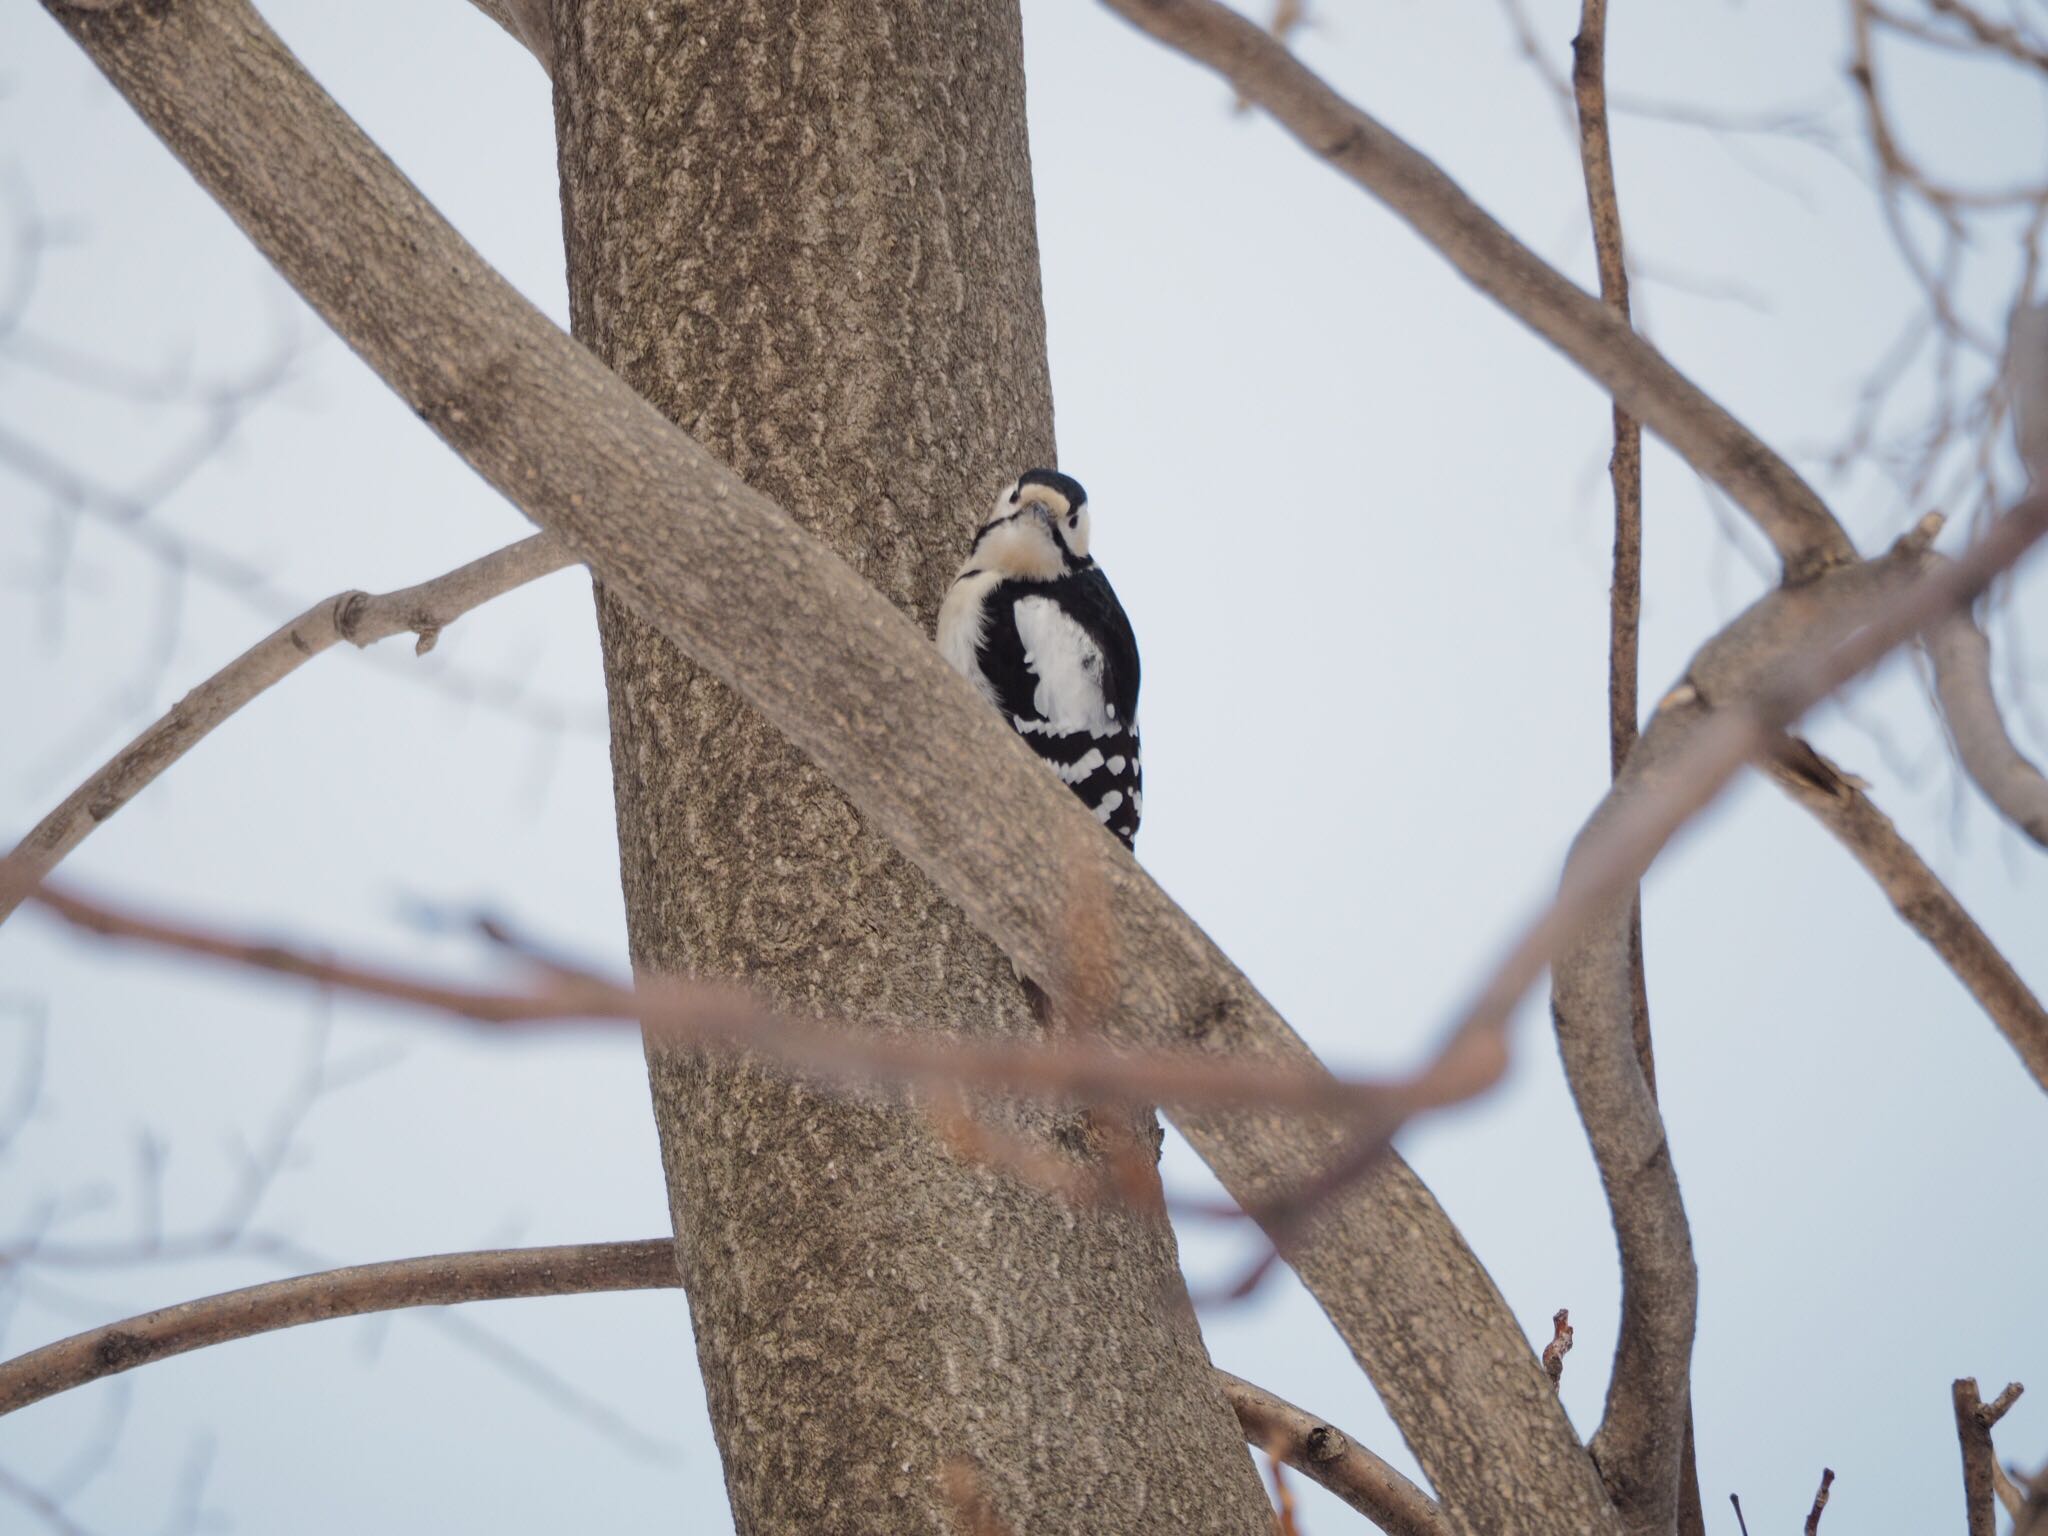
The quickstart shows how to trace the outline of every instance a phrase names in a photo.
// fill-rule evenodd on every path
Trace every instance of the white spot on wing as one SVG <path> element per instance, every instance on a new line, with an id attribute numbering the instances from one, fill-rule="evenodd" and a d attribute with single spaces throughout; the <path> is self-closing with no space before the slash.
<path id="1" fill-rule="evenodd" d="M 1107 823 L 1124 801 L 1124 794 L 1118 790 L 1112 790 L 1106 794 L 1094 808 L 1094 813 L 1099 821 Z"/>
<path id="2" fill-rule="evenodd" d="M 1069 785 L 1079 783 L 1104 764 L 1100 749 L 1091 748 L 1081 758 L 1071 764 L 1054 764 L 1055 770 L 1060 778 Z"/>

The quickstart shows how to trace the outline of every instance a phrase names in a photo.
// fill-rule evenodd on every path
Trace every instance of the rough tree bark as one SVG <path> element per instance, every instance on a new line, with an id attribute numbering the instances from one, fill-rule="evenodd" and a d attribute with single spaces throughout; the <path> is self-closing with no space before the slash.
<path id="1" fill-rule="evenodd" d="M 638 0 L 556 0 L 553 52 L 573 332 L 645 396 L 823 539 L 927 627 L 985 500 L 1016 470 L 1054 458 L 1024 110 L 1017 0 L 818 0 L 797 13 L 762 0 L 651 7 Z M 963 1162 L 912 1116 L 823 1097 L 745 1065 L 656 1052 L 649 1063 L 682 1267 L 735 1519 L 741 1532 L 947 1528 L 938 1468 L 965 1455 L 1018 1530 L 1264 1531 L 1271 1520 L 1232 1413 L 1213 1383 L 1163 1219 L 1083 1210 Z M 745 979 L 781 1001 L 890 1028 L 993 1035 L 1036 1028 L 1011 965 L 907 860 L 871 831 L 826 777 L 724 685 L 600 591 L 624 886 L 633 958 L 641 968 Z M 1094 1155 L 1085 1117 L 1008 1107 L 1010 1125 L 1073 1157 Z"/>

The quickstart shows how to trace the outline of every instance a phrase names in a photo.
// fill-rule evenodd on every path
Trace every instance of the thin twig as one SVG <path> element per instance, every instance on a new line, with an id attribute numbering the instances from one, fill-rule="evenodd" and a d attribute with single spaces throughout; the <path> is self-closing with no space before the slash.
<path id="1" fill-rule="evenodd" d="M 444 627 L 481 604 L 573 562 L 567 551 L 548 535 L 534 535 L 428 581 L 377 596 L 351 590 L 329 597 L 278 629 L 194 689 L 66 797 L 0 863 L 0 923 L 14 910 L 20 890 L 47 875 L 73 848 L 213 730 L 314 656 L 345 640 L 361 647 L 400 633 L 416 634 L 418 654 L 431 649 Z"/>
<path id="2" fill-rule="evenodd" d="M 1570 1325 L 1568 1309 L 1560 1308 L 1553 1315 L 1554 1334 L 1552 1339 L 1542 1352 L 1542 1363 L 1554 1386 L 1560 1388 L 1565 1356 L 1573 1347 L 1574 1331 Z"/>
<path id="3" fill-rule="evenodd" d="M 1833 1470 L 1825 1467 L 1804 1527 L 1804 1536 L 1817 1536 L 1823 1511 L 1829 1499 L 1831 1486 L 1835 1476 Z"/>
<path id="4" fill-rule="evenodd" d="M 1609 717 L 1611 774 L 1618 774 L 1637 733 L 1642 516 L 1641 428 L 1618 404 L 1613 409 L 1613 449 L 1609 465 L 1615 511 L 1610 618 Z M 1601 298 L 1623 324 L 1631 324 L 1628 272 L 1613 164 L 1605 84 L 1606 0 L 1582 0 L 1579 30 L 1574 40 L 1573 89 L 1577 112 L 1582 170 L 1593 233 Z"/>
<path id="5" fill-rule="evenodd" d="M 2036 1082 L 2048 1092 L 2048 1013 L 2000 950 L 1938 876 L 1864 792 L 1856 779 L 1801 742 L 1807 771 L 1795 770 L 1783 756 L 1773 756 L 1766 765 L 1773 778 L 1793 799 L 1810 811 L 1872 876 L 1901 917 L 1935 951 L 2009 1041 Z"/>
<path id="6" fill-rule="evenodd" d="M 1388 1536 L 1447 1536 L 1448 1527 L 1436 1502 L 1393 1467 L 1333 1425 L 1251 1383 L 1219 1370 L 1216 1378 L 1239 1421 L 1245 1440 L 1318 1483 L 1376 1524 Z"/>
<path id="7" fill-rule="evenodd" d="M 489 1299 L 677 1286 L 673 1242 L 662 1239 L 444 1255 L 356 1266 L 254 1286 L 172 1306 L 78 1334 L 0 1364 L 0 1415 L 79 1385 L 212 1344 L 305 1323 L 391 1309 Z"/>

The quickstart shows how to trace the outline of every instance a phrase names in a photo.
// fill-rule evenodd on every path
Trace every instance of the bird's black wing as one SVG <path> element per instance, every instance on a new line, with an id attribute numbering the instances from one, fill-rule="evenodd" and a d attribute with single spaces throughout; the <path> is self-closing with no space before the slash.
<path id="1" fill-rule="evenodd" d="M 994 689 L 1006 721 L 1033 720 L 1038 716 L 1035 695 L 1038 679 L 1026 661 L 1023 643 L 1015 621 L 1014 606 L 1018 599 L 1040 590 L 1036 584 L 1006 579 L 993 586 L 985 600 L 985 621 L 976 659 L 980 671 Z"/>
<path id="2" fill-rule="evenodd" d="M 1047 582 L 1003 581 L 992 589 L 987 600 L 987 621 L 975 660 L 1007 717 L 1032 747 L 1127 846 L 1138 828 L 1142 785 L 1135 718 L 1139 676 L 1138 652 L 1131 626 L 1107 580 L 1092 565 Z M 1015 606 L 1025 598 L 1048 599 L 1085 632 L 1100 655 L 1103 698 L 1113 709 L 1113 727 L 1106 736 L 1083 730 L 1053 733 L 1040 713 L 1037 695 L 1042 678 L 1027 660 Z"/>

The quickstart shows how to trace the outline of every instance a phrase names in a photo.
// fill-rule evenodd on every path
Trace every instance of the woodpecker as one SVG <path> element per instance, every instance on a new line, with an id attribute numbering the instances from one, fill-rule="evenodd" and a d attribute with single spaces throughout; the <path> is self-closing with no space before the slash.
<path id="1" fill-rule="evenodd" d="M 1054 470 L 1036 469 L 1026 472 L 1000 493 L 939 610 L 936 641 L 949 663 L 971 681 L 1104 824 L 1129 846 L 1139 826 L 1142 788 L 1137 713 L 1139 658 L 1132 628 L 1111 586 L 1089 554 L 1090 521 L 1086 493 L 1078 481 Z"/>

